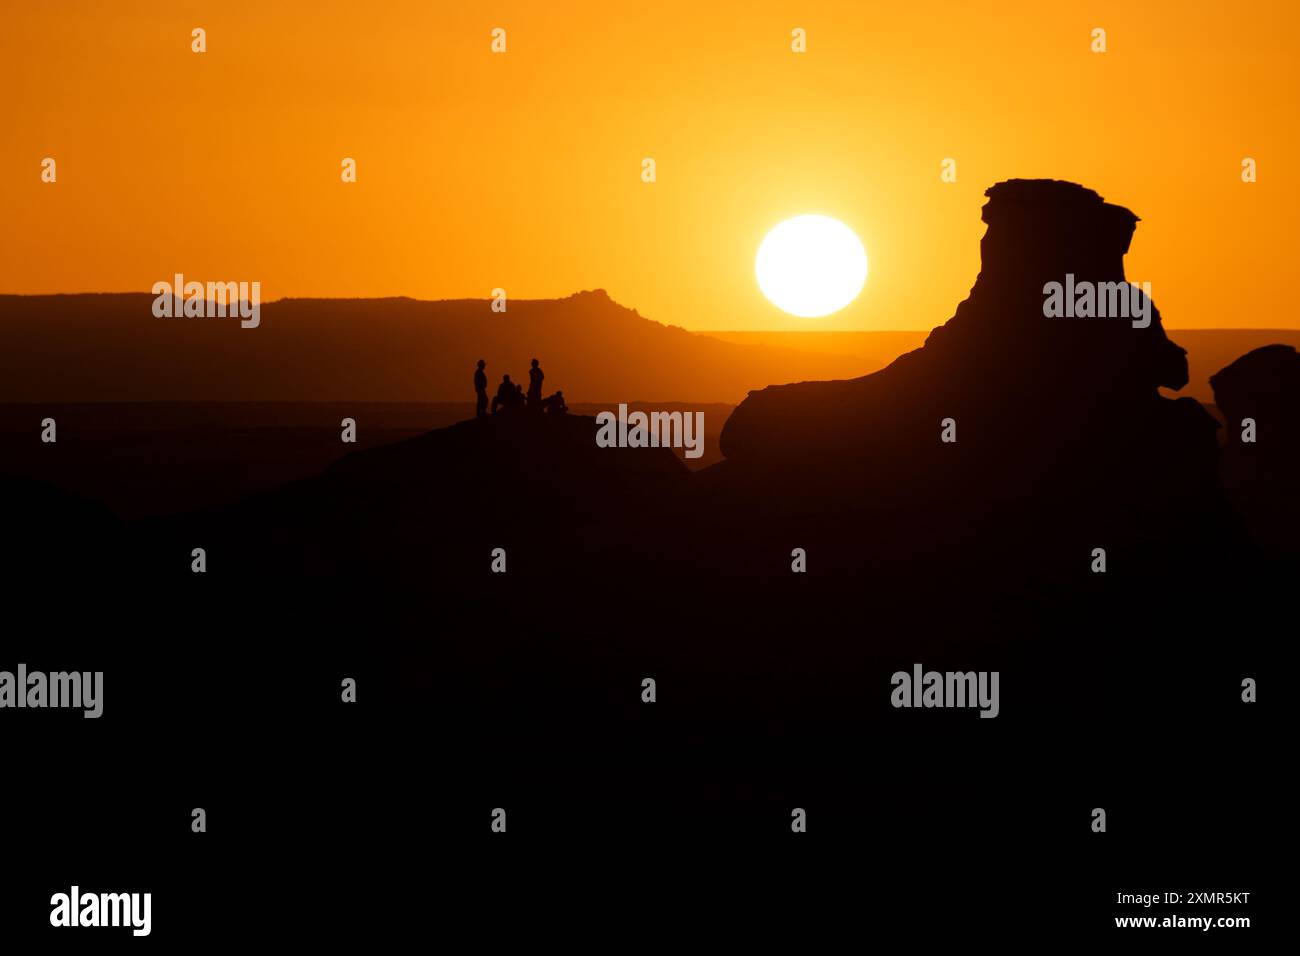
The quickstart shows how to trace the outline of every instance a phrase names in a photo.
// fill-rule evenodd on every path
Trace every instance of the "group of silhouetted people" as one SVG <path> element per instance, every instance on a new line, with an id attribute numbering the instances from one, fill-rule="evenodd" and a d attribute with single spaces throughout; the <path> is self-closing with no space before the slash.
<path id="1" fill-rule="evenodd" d="M 528 410 L 537 413 L 562 414 L 568 411 L 561 390 L 545 398 L 542 397 L 542 384 L 544 377 L 537 358 L 533 358 L 529 372 L 529 386 L 526 394 L 522 386 L 512 382 L 509 374 L 505 374 L 491 403 L 491 413 L 495 415 L 500 411 Z M 486 362 L 480 358 L 474 376 L 474 385 L 476 396 L 476 417 L 484 417 L 488 414 L 487 377 L 485 372 Z"/>

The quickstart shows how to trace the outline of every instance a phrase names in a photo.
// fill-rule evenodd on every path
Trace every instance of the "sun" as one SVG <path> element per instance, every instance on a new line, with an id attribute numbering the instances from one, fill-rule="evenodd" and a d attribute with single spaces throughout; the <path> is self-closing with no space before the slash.
<path id="1" fill-rule="evenodd" d="M 842 222 L 828 216 L 809 214 L 783 221 L 771 229 L 761 243 L 756 257 L 755 270 L 760 289 L 771 302 L 787 313 L 806 318 L 825 316 L 842 309 L 855 299 L 863 287 L 867 274 L 867 259 L 865 249 L 856 234 Z"/>

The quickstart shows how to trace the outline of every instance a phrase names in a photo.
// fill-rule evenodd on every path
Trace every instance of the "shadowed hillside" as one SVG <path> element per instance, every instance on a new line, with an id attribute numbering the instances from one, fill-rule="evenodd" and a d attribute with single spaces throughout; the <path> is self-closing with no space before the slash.
<path id="1" fill-rule="evenodd" d="M 403 441 L 474 417 L 473 403 L 378 403 L 356 402 L 302 403 L 195 403 L 135 402 L 71 404 L 55 403 L 0 405 L 0 474 L 46 482 L 80 497 L 96 500 L 123 519 L 196 511 L 236 502 L 294 481 L 317 476 L 335 461 L 361 449 Z M 694 471 L 718 462 L 718 436 L 732 405 L 656 403 L 652 406 L 630 403 L 631 411 L 701 411 L 704 416 L 704 453 L 698 458 L 685 458 L 684 448 L 671 451 Z M 571 413 L 590 416 L 617 407 L 617 402 L 570 404 Z M 42 443 L 40 424 L 47 416 L 57 422 L 58 442 Z M 341 423 L 346 417 L 356 423 L 355 444 L 341 441 Z"/>

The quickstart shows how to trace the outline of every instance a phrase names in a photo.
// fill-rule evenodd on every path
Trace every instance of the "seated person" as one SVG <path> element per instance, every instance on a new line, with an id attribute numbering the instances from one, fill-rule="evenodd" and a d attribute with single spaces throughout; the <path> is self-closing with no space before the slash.
<path id="1" fill-rule="evenodd" d="M 506 374 L 498 388 L 497 392 L 493 399 L 491 409 L 492 414 L 496 414 L 498 407 L 506 407 L 513 403 L 516 393 L 514 385 L 511 383 L 510 376 Z"/>

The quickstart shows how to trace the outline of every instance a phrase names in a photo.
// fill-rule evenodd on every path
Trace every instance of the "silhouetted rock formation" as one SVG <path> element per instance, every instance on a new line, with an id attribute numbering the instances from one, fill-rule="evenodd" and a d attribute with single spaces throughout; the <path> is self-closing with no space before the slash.
<path id="1" fill-rule="evenodd" d="M 1235 507 L 1243 515 L 1254 538 L 1272 553 L 1300 554 L 1300 355 L 1292 345 L 1270 345 L 1250 351 L 1209 378 L 1216 402 L 1227 423 L 1222 475 Z M 1242 441 L 1246 418 L 1253 421 L 1253 441 Z"/>
<path id="2" fill-rule="evenodd" d="M 720 440 L 726 459 L 713 480 L 731 487 L 782 485 L 795 511 L 804 500 L 838 500 L 838 512 L 869 515 L 875 547 L 908 547 L 910 538 L 927 541 L 919 550 L 942 551 L 956 548 L 955 535 L 984 531 L 996 537 L 965 541 L 974 554 L 994 541 L 1035 550 L 1024 559 L 1041 562 L 1058 547 L 1066 567 L 1087 569 L 1089 548 L 1110 548 L 1112 570 L 1162 567 L 1169 559 L 1192 558 L 1207 539 L 1223 533 L 1228 517 L 1217 481 L 1216 422 L 1194 399 L 1163 399 L 1158 387 L 1180 388 L 1188 381 L 1185 351 L 1167 339 L 1153 305 L 1148 327 L 1137 327 L 1127 318 L 1054 318 L 1044 316 L 1046 283 L 1124 283 L 1123 261 L 1138 217 L 1079 185 L 1051 180 L 1010 180 L 988 189 L 980 276 L 952 319 L 932 332 L 923 348 L 907 353 L 881 371 L 854 380 L 790 384 L 752 392 L 727 422 Z M 957 442 L 941 443 L 941 421 L 954 419 Z"/>

